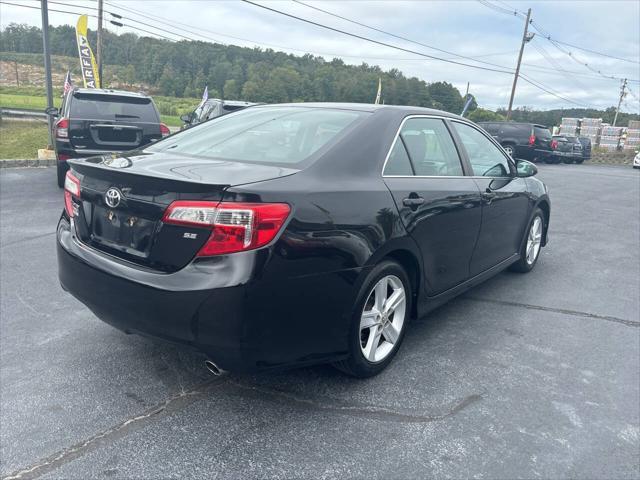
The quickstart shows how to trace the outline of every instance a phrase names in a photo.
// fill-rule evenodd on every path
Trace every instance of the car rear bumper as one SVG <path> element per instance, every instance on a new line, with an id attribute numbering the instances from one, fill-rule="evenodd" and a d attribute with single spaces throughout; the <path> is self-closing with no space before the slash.
<path id="1" fill-rule="evenodd" d="M 538 161 L 543 160 L 551 156 L 553 152 L 550 150 L 540 148 L 536 148 L 529 146 L 517 146 L 516 149 L 516 157 L 531 161 Z"/>
<path id="2" fill-rule="evenodd" d="M 327 362 L 344 358 L 347 352 L 347 334 L 349 323 L 343 314 L 353 300 L 351 294 L 360 269 L 276 279 L 264 271 L 260 272 L 261 279 L 252 278 L 266 258 L 258 251 L 209 258 L 202 262 L 195 262 L 172 274 L 159 273 L 126 263 L 90 248 L 77 239 L 67 218 L 63 215 L 57 229 L 57 250 L 59 277 L 62 287 L 87 306 L 98 318 L 127 333 L 135 333 L 189 346 L 202 352 L 222 369 L 232 371 L 250 371 Z M 283 265 L 276 265 L 277 275 Z"/>

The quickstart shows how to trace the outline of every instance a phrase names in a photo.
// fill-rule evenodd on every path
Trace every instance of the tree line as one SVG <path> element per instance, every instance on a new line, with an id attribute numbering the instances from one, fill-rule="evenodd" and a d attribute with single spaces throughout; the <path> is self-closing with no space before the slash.
<path id="1" fill-rule="evenodd" d="M 197 41 L 181 41 L 175 42 L 128 33 L 118 34 L 105 30 L 103 40 L 105 71 L 104 85 L 115 84 L 146 84 L 152 93 L 174 97 L 199 97 L 207 84 L 210 97 L 270 103 L 293 102 L 350 102 L 373 103 L 377 91 L 378 79 L 382 80 L 382 97 L 385 104 L 411 105 L 435 108 L 459 114 L 464 107 L 464 98 L 458 89 L 446 81 L 428 83 L 416 77 L 407 77 L 397 69 L 384 71 L 378 66 L 366 64 L 349 65 L 337 57 L 327 62 L 323 57 L 308 54 L 300 56 L 268 49 L 251 48 Z M 0 50 L 7 52 L 42 54 L 42 33 L 40 28 L 21 24 L 10 24 L 0 32 Z M 531 121 L 548 125 L 558 125 L 562 116 L 600 117 L 609 122 L 613 119 L 612 108 L 605 111 L 578 109 L 535 111 L 525 107 L 515 111 L 512 118 L 517 121 Z M 72 57 L 77 56 L 74 26 L 68 25 L 50 27 L 51 54 Z M 505 112 L 478 109 L 474 98 L 468 116 L 475 121 L 503 119 Z M 622 114 L 619 118 L 621 126 L 630 118 L 638 118 L 637 115 Z M 89 42 L 96 46 L 96 33 L 89 30 Z"/>

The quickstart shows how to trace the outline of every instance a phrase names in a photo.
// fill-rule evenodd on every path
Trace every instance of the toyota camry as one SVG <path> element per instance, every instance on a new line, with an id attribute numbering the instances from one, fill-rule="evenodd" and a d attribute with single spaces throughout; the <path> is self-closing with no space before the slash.
<path id="1" fill-rule="evenodd" d="M 382 371 L 397 353 L 411 320 L 507 268 L 521 272 L 532 271 L 547 240 L 550 204 L 545 185 L 535 177 L 536 165 L 511 158 L 489 134 L 468 120 L 445 112 L 415 107 L 350 104 L 260 105 L 200 124 L 133 152 L 69 160 L 70 170 L 65 178 L 64 207 L 57 229 L 59 276 L 62 286 L 106 322 L 126 332 L 142 334 L 186 345 L 205 353 L 210 371 L 218 372 L 264 370 L 330 362 L 349 375 L 366 378 Z"/>

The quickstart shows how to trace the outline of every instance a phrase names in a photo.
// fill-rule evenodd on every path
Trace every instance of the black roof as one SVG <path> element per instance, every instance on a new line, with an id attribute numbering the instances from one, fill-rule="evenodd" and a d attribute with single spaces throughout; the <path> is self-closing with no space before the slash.
<path id="1" fill-rule="evenodd" d="M 300 107 L 321 108 L 327 108 L 358 111 L 371 112 L 389 110 L 404 112 L 408 114 L 418 114 L 443 116 L 453 118 L 463 118 L 458 115 L 439 110 L 423 107 L 396 105 L 353 103 L 325 102 L 301 102 L 299 103 L 267 104 L 255 107 L 257 108 L 275 106 Z"/>
<path id="2" fill-rule="evenodd" d="M 533 122 L 520 122 L 510 121 L 502 120 L 504 121 L 497 120 L 493 120 L 495 121 L 483 121 L 475 122 L 480 125 L 489 124 L 499 124 L 522 125 L 527 125 L 547 129 L 548 127 L 546 125 L 531 123 Z"/>

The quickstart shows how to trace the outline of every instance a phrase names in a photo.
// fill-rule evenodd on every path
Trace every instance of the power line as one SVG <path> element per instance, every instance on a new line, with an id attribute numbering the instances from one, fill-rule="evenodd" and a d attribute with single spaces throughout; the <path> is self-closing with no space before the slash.
<path id="1" fill-rule="evenodd" d="M 394 45 L 372 39 L 359 35 L 348 32 L 316 22 L 263 5 L 255 3 L 249 0 L 241 0 L 244 2 L 258 7 L 267 10 L 317 26 L 323 28 L 384 46 L 413 53 L 438 60 L 442 60 L 441 58 L 410 50 Z M 567 102 L 582 106 L 587 104 L 579 103 L 553 92 L 550 88 L 539 82 L 525 76 L 521 75 L 526 82 L 543 91 Z M 511 74 L 513 73 L 505 70 L 497 70 L 475 65 L 471 65 L 460 62 L 447 61 L 448 62 L 485 70 L 494 71 L 501 73 Z"/>
<path id="2" fill-rule="evenodd" d="M 282 12 L 244 0 L 248 3 L 294 18 L 331 30 L 368 41 L 399 50 L 424 57 L 449 63 L 457 64 L 474 68 L 491 71 L 495 71 L 499 73 L 504 73 L 511 74 L 512 72 L 487 68 L 476 65 L 471 65 L 446 59 L 407 49 L 364 37 L 339 30 L 332 27 L 326 26 Z M 521 74 L 522 78 L 528 83 L 539 89 L 564 101 L 578 105 L 584 105 L 553 92 L 551 88 L 539 82 L 532 79 L 525 78 L 524 74 Z M 130 26 L 146 33 L 158 36 L 170 41 L 174 41 L 176 40 L 154 32 L 150 32 L 141 28 Z M 0 3 L 34 9 L 39 9 L 39 7 L 12 3 L 2 0 Z M 77 15 L 79 12 L 74 12 L 62 10 L 50 9 L 52 11 Z M 194 39 L 183 35 L 179 35 L 171 32 L 166 32 L 192 40 Z M 113 7 L 120 8 L 124 10 L 130 10 L 115 5 L 109 4 Z M 155 26 L 146 24 L 146 25 L 156 29 L 161 29 Z M 134 22 L 140 22 L 130 18 L 127 20 Z M 88 14 L 90 16 L 97 19 L 96 15 Z M 145 15 L 135 12 L 134 13 L 144 17 Z M 120 23 L 119 26 L 128 26 Z M 200 30 L 205 31 L 207 30 L 197 28 Z M 204 37 L 204 35 L 198 34 L 197 35 Z M 108 13 L 113 15 L 113 11 Z M 91 7 L 83 7 L 87 9 Z M 172 22 L 178 24 L 180 22 Z M 288 48 L 286 47 L 278 47 L 281 48 Z M 367 58 L 365 57 L 357 57 L 360 58 Z"/>
<path id="3" fill-rule="evenodd" d="M 120 15 L 116 14 L 115 16 L 111 11 L 105 10 L 106 12 L 119 19 L 125 19 L 131 22 L 135 23 L 155 29 L 160 29 L 159 27 L 133 19 L 129 18 L 124 18 Z M 98 10 L 98 8 L 87 6 L 74 5 L 69 3 L 61 2 L 53 0 L 49 0 L 49 3 L 60 5 L 69 6 L 82 9 L 88 9 L 96 11 Z M 170 31 L 164 30 L 167 33 L 174 35 L 178 37 L 182 37 L 183 39 L 192 40 L 191 38 L 181 34 Z M 133 27 L 154 35 L 162 36 L 162 35 L 146 31 L 137 27 Z M 105 3 L 109 5 L 107 1 Z"/>
<path id="4" fill-rule="evenodd" d="M 556 91 L 527 75 L 520 73 L 520 77 L 526 82 L 535 87 L 557 98 L 578 106 L 589 108 L 599 109 L 600 108 L 593 105 L 572 100 L 562 95 Z"/>
<path id="5" fill-rule="evenodd" d="M 548 63 L 564 74 L 567 79 L 574 81 L 576 85 L 586 90 L 589 89 L 586 87 L 560 65 L 542 46 L 537 44 L 537 41 L 533 41 L 532 44 L 533 48 L 538 51 Z"/>
<path id="6" fill-rule="evenodd" d="M 472 57 L 463 55 L 436 47 L 399 35 L 383 30 L 343 16 L 327 10 L 305 3 L 299 0 L 291 0 L 294 2 L 303 6 L 343 20 L 362 27 L 411 43 L 457 57 L 500 68 L 507 68 L 500 65 L 488 62 L 477 60 L 477 57 Z"/>
<path id="7" fill-rule="evenodd" d="M 176 25 L 182 25 L 197 30 L 219 36 L 227 37 L 265 47 L 277 48 L 305 54 L 309 54 L 338 58 L 349 58 L 365 60 L 382 61 L 421 61 L 421 58 L 376 57 L 357 55 L 348 55 L 341 53 L 337 53 L 302 50 L 280 45 L 271 44 L 240 37 L 227 35 L 222 33 L 204 29 L 172 20 L 170 23 L 163 17 L 139 10 L 110 3 L 105 0 L 105 4 L 133 14 L 154 22 L 173 27 Z M 552 74 L 559 74 L 564 75 L 568 73 L 589 78 L 605 78 L 608 80 L 618 80 L 607 77 L 597 76 L 590 76 L 584 73 L 567 71 L 559 72 L 554 69 L 549 69 L 541 66 L 529 64 L 523 62 L 523 65 Z M 182 30 L 202 38 L 226 45 L 226 43 L 216 38 L 210 37 L 186 28 Z M 475 58 L 501 55 L 515 53 L 512 51 L 477 55 Z M 486 62 L 487 64 L 496 66 L 502 68 L 509 68 L 494 64 Z M 194 39 L 182 35 L 183 38 Z M 56 2 L 55 3 L 62 4 L 62 2 Z M 459 54 L 452 53 L 457 56 Z"/>
<path id="8" fill-rule="evenodd" d="M 465 63 L 434 56 L 421 52 L 394 45 L 349 32 L 300 17 L 263 5 L 247 0 L 241 0 L 245 3 L 282 15 L 329 30 L 366 41 L 390 48 L 418 55 L 431 59 L 482 70 L 508 74 L 512 74 L 512 72 L 506 70 L 502 70 L 475 65 Z"/>
<path id="9" fill-rule="evenodd" d="M 548 33 L 539 32 L 547 39 L 556 43 L 597 55 L 635 64 L 640 64 L 640 61 L 617 56 L 583 47 L 559 40 Z M 512 7 L 509 10 L 490 3 L 488 0 L 476 0 L 481 4 L 501 13 L 507 14 L 511 16 L 525 16 L 526 14 Z M 538 30 L 534 22 L 532 21 L 532 25 Z M 499 3 L 507 5 L 504 1 Z M 542 30 L 544 30 L 541 26 L 537 26 Z"/>
<path id="10" fill-rule="evenodd" d="M 175 41 L 175 39 L 153 32 L 146 30 L 136 26 L 132 26 L 128 25 L 118 22 L 115 23 L 112 21 L 113 24 L 119 26 L 128 26 L 131 28 L 135 28 L 150 35 L 158 36 L 170 41 Z M 48 8 L 48 11 L 59 13 L 62 13 L 74 15 L 79 15 L 84 14 L 88 16 L 93 18 L 97 18 L 97 15 L 89 14 L 82 12 L 64 10 Z M 2 0 L 0 4 L 3 4 L 25 8 L 40 10 L 40 6 L 33 6 L 13 3 Z M 77 7 L 80 8 L 88 8 L 86 7 Z"/>

